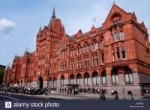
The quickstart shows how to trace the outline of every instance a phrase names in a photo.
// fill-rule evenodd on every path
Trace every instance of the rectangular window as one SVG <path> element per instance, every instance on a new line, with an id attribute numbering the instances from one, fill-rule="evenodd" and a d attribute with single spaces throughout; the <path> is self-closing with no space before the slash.
<path id="1" fill-rule="evenodd" d="M 100 49 L 103 49 L 104 47 L 104 43 L 102 39 L 100 42 Z"/>
<path id="2" fill-rule="evenodd" d="M 88 62 L 89 64 L 89 60 L 90 59 L 86 58 L 84 60 L 84 67 L 88 67 L 89 66 Z"/>
<path id="3" fill-rule="evenodd" d="M 77 49 L 77 55 L 80 55 L 81 53 L 81 48 L 79 46 Z"/>
<path id="4" fill-rule="evenodd" d="M 92 45 L 92 51 L 96 51 L 98 48 L 98 43 L 94 42 Z"/>
<path id="5" fill-rule="evenodd" d="M 116 53 L 117 59 L 120 59 L 120 54 L 119 47 L 116 48 Z"/>
<path id="6" fill-rule="evenodd" d="M 98 43 L 95 43 L 95 50 L 99 49 L 98 48 Z"/>
<path id="7" fill-rule="evenodd" d="M 126 54 L 125 47 L 122 47 L 122 52 L 121 50 L 122 54 L 122 59 L 125 59 L 126 58 Z"/>
<path id="8" fill-rule="evenodd" d="M 113 34 L 113 41 L 116 42 L 119 40 L 118 35 L 117 34 Z"/>
<path id="9" fill-rule="evenodd" d="M 95 56 L 95 66 L 98 66 L 98 56 Z"/>
<path id="10" fill-rule="evenodd" d="M 124 40 L 124 33 L 122 32 L 119 33 L 120 37 L 120 40 Z"/>
<path id="11" fill-rule="evenodd" d="M 101 65 L 105 64 L 104 63 L 104 53 L 102 53 L 101 56 Z"/>
<path id="12" fill-rule="evenodd" d="M 81 66 L 78 68 L 82 68 L 82 64 L 81 59 L 79 65 Z"/>

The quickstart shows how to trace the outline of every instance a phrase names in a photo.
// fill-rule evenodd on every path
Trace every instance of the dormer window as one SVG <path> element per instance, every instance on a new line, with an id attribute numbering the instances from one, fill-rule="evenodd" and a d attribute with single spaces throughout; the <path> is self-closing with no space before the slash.
<path id="1" fill-rule="evenodd" d="M 117 13 L 118 14 L 115 14 L 112 16 L 112 20 L 111 24 L 115 24 L 120 23 L 122 22 L 121 15 Z"/>

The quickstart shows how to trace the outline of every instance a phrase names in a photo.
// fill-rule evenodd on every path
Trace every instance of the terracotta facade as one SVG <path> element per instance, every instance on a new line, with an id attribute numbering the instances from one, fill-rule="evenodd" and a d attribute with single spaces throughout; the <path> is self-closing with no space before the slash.
<path id="1" fill-rule="evenodd" d="M 80 89 L 86 90 L 90 90 L 94 88 L 101 88 L 106 89 L 108 95 L 110 95 L 110 90 L 112 89 L 117 90 L 119 94 L 127 94 L 130 90 L 138 96 L 142 95 L 142 89 L 147 88 L 146 84 L 150 83 L 150 45 L 148 33 L 147 29 L 144 24 L 144 22 L 140 23 L 137 20 L 135 13 L 129 13 L 124 10 L 115 4 L 114 4 L 111 9 L 107 17 L 102 26 L 97 28 L 93 26 L 89 32 L 83 33 L 81 29 L 75 34 L 71 36 L 67 35 L 63 26 L 60 19 L 56 18 L 54 10 L 50 21 L 48 25 L 43 28 L 44 29 L 40 28 L 37 34 L 36 41 L 36 49 L 33 53 L 25 52 L 23 57 L 15 56 L 12 66 L 7 69 L 6 70 L 4 79 L 4 83 L 15 84 L 16 82 L 20 86 L 26 86 L 42 88 L 52 88 L 58 92 L 65 87 L 66 84 L 78 84 Z"/>

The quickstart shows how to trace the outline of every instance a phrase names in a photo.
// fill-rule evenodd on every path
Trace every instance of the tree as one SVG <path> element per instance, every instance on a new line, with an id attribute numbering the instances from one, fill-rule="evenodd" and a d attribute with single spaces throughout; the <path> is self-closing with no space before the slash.
<path id="1" fill-rule="evenodd" d="M 1 66 L 0 64 L 0 84 L 2 84 L 3 80 L 4 73 L 5 67 L 6 66 Z"/>

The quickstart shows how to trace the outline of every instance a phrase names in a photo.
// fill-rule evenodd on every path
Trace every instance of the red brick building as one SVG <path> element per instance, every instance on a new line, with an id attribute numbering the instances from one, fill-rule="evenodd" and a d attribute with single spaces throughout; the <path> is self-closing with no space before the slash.
<path id="1" fill-rule="evenodd" d="M 145 22 L 139 23 L 134 12 L 133 13 L 129 13 L 124 10 L 115 4 L 114 4 L 111 9 L 107 17 L 102 26 L 97 28 L 93 26 L 90 31 L 83 34 L 81 29 L 75 34 L 71 36 L 67 35 L 63 26 L 60 19 L 56 18 L 55 13 L 55 8 L 54 10 L 49 24 L 42 29 L 40 28 L 37 34 L 36 41 L 36 49 L 33 53 L 25 52 L 23 57 L 15 56 L 12 66 L 7 69 L 6 70 L 4 79 L 4 83 L 12 84 L 17 83 L 21 86 L 27 86 L 43 88 L 47 87 L 55 90 L 59 92 L 61 89 L 65 88 L 65 84 L 78 84 L 82 91 L 90 91 L 96 88 L 102 88 L 106 90 L 107 95 L 110 95 L 111 89 L 117 90 L 120 95 L 127 94 L 130 90 L 137 96 L 142 95 L 142 89 L 147 88 L 150 82 L 150 45 L 148 33 L 147 29 L 143 23 Z"/>

